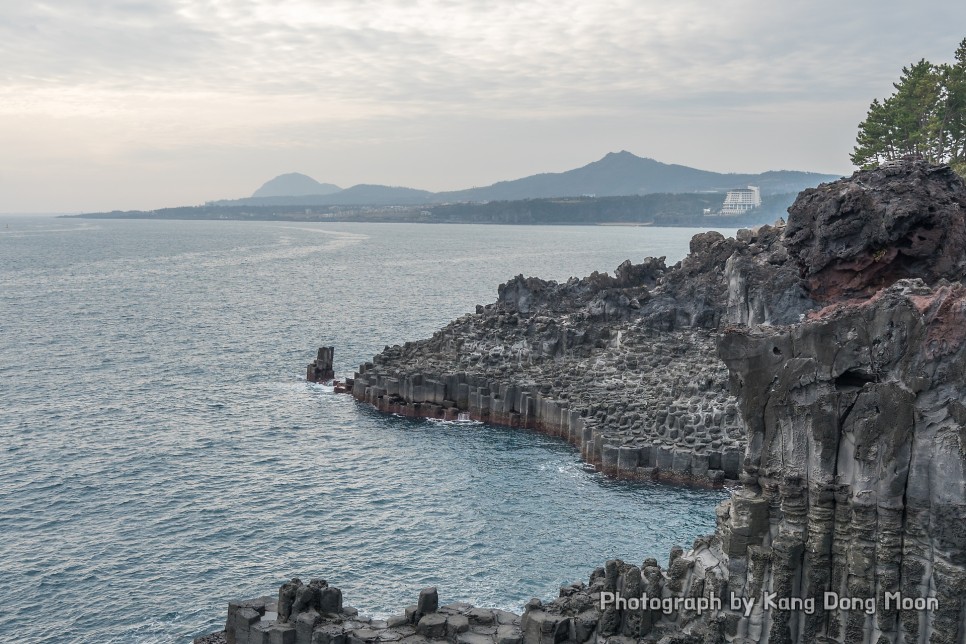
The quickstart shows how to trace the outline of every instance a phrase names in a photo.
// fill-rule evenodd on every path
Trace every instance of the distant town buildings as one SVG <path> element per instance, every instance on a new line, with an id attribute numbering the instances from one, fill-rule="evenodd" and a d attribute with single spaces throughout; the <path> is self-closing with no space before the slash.
<path id="1" fill-rule="evenodd" d="M 760 189 L 755 186 L 751 186 L 741 189 L 730 190 L 727 194 L 719 214 L 724 216 L 731 215 L 740 215 L 761 205 Z"/>

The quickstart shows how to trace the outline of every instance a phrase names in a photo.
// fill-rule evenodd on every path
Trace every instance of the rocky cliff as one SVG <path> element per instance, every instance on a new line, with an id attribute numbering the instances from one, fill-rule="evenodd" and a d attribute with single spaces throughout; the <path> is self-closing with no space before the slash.
<path id="1" fill-rule="evenodd" d="M 615 476 L 715 485 L 738 477 L 746 437 L 734 396 L 729 392 L 727 367 L 716 356 L 715 342 L 720 328 L 733 324 L 792 322 L 819 305 L 807 296 L 801 275 L 780 241 L 785 224 L 742 232 L 733 240 L 711 231 L 694 237 L 688 258 L 668 268 L 663 258 L 649 258 L 640 264 L 623 263 L 612 276 L 600 273 L 562 283 L 518 276 L 499 287 L 497 301 L 455 321 L 426 340 L 388 348 L 361 367 L 348 384 L 353 395 L 385 412 L 455 420 L 462 413 L 475 420 L 536 429 L 563 437 L 578 447 L 586 460 Z M 318 360 L 308 368 L 310 379 L 324 370 Z"/>
<path id="2" fill-rule="evenodd" d="M 520 277 L 501 287 L 498 302 L 452 324 L 427 341 L 389 349 L 359 370 L 353 393 L 381 407 L 426 415 L 466 406 L 501 422 L 568 429 L 567 438 L 578 438 L 586 455 L 621 473 L 654 474 L 641 460 L 671 451 L 652 467 L 692 478 L 724 435 L 742 450 L 736 473 L 742 485 L 718 509 L 716 534 L 697 539 L 690 550 L 674 549 L 665 565 L 651 558 L 638 565 L 613 560 L 548 603 L 532 600 L 502 639 L 497 630 L 461 630 L 466 606 L 441 617 L 407 612 L 388 640 L 509 643 L 608 642 L 720 643 L 724 642 L 965 643 L 966 631 L 966 289 L 964 283 L 966 187 L 951 171 L 908 160 L 803 192 L 789 212 L 789 224 L 740 232 L 735 240 L 711 233 L 695 237 L 690 257 L 670 268 L 660 259 L 622 266 L 615 277 L 596 275 L 562 285 Z M 363 638 L 350 629 L 330 627 L 330 635 L 307 635 L 314 643 Z"/>
<path id="3" fill-rule="evenodd" d="M 766 592 L 821 602 L 814 612 L 761 609 L 734 623 L 732 631 L 756 641 L 917 642 L 963 642 L 965 637 L 963 603 L 966 591 L 966 482 L 964 475 L 966 439 L 962 401 L 966 399 L 966 325 L 966 289 L 959 283 L 929 285 L 921 279 L 903 279 L 867 299 L 836 304 L 794 327 L 732 331 L 721 338 L 719 351 L 729 368 L 749 433 L 741 480 L 744 486 L 726 509 L 719 534 L 720 564 L 727 567 L 728 590 L 750 598 Z M 903 598 L 914 602 L 929 596 L 937 601 L 930 611 L 901 610 Z M 826 593 L 861 603 L 824 608 Z"/>

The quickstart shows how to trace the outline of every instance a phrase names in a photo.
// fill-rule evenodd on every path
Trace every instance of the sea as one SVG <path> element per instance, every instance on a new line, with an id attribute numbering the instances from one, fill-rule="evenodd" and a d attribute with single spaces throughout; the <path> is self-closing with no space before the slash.
<path id="1" fill-rule="evenodd" d="M 614 269 L 624 260 L 666 255 L 669 265 L 684 257 L 695 229 L 640 227 L 451 225 L 205 221 L 99 220 L 0 216 L 0 642 L 182 642 L 223 627 L 229 600 L 277 593 L 279 584 L 293 577 L 325 579 L 342 589 L 347 604 L 375 617 L 402 612 L 425 586 L 437 586 L 443 603 L 462 601 L 519 612 L 529 598 L 552 599 L 562 584 L 584 580 L 609 558 L 667 561 L 669 550 L 714 530 L 714 508 L 728 493 L 644 483 L 617 482 L 584 470 L 575 448 L 539 433 L 468 423 L 445 423 L 385 416 L 328 387 L 304 382 L 305 367 L 321 345 L 334 345 L 336 376 L 344 377 L 384 347 L 430 336 L 449 321 L 495 299 L 499 284 L 518 274 L 561 280 Z"/>

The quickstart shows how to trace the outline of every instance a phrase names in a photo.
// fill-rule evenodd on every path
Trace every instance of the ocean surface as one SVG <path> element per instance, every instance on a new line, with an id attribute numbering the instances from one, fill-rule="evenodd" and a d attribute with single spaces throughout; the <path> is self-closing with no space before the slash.
<path id="1" fill-rule="evenodd" d="M 109 221 L 0 216 L 0 642 L 182 642 L 222 627 L 228 600 L 274 593 L 285 579 L 321 577 L 343 589 L 346 603 L 377 616 L 403 610 L 426 585 L 438 585 L 442 602 L 461 601 L 518 611 L 530 597 L 553 598 L 560 584 L 585 579 L 608 558 L 667 560 L 669 548 L 714 530 L 713 507 L 726 493 L 617 482 L 584 471 L 574 448 L 540 434 L 469 424 L 446 424 L 384 416 L 324 386 L 304 383 L 305 368 L 319 345 L 335 345 L 336 375 L 345 376 L 386 345 L 427 337 L 449 320 L 495 299 L 497 285 L 518 273 L 560 280 L 615 268 L 622 260 L 665 254 L 670 264 L 685 256 L 692 229 L 244 222 Z"/>

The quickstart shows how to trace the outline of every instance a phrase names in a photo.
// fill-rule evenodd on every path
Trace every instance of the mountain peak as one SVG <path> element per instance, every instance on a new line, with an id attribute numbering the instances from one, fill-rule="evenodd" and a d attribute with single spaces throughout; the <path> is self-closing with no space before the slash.
<path id="1" fill-rule="evenodd" d="M 268 181 L 253 193 L 252 197 L 273 197 L 319 195 L 326 195 L 341 191 L 339 187 L 332 184 L 323 184 L 304 174 L 294 172 L 280 175 Z"/>
<path id="2" fill-rule="evenodd" d="M 642 158 L 626 150 L 621 150 L 618 152 L 608 152 L 601 160 L 609 159 L 613 160 L 622 159 L 640 159 Z"/>
<path id="3" fill-rule="evenodd" d="M 589 165 L 600 164 L 615 166 L 640 167 L 649 165 L 656 166 L 666 166 L 668 165 L 648 157 L 642 157 L 626 150 L 622 150 L 618 152 L 609 152 L 599 160 Z"/>

